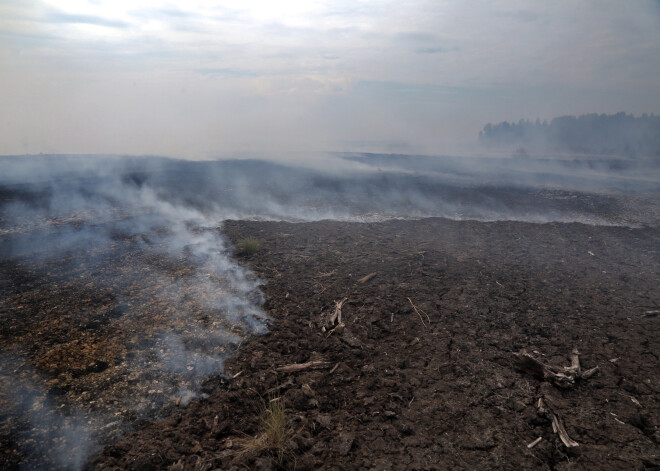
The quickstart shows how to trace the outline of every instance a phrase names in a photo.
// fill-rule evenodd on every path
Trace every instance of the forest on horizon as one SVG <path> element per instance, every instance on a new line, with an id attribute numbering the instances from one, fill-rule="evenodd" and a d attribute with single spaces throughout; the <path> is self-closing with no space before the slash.
<path id="1" fill-rule="evenodd" d="M 522 119 L 516 123 L 502 122 L 495 124 L 488 123 L 479 134 L 479 142 L 485 147 L 491 149 L 511 149 L 517 155 L 525 155 L 531 152 L 547 152 L 613 155 L 632 157 L 660 157 L 660 115 L 644 114 L 638 117 L 621 112 L 614 114 L 586 114 L 578 116 L 564 116 L 555 118 L 550 121 L 542 121 L 538 118 L 534 121 Z"/>

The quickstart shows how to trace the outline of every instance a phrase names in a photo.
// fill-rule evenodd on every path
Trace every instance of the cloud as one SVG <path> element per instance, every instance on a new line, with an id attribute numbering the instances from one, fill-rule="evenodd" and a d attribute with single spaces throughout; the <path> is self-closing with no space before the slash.
<path id="1" fill-rule="evenodd" d="M 256 77 L 262 75 L 255 71 L 240 70 L 227 68 L 202 68 L 195 71 L 202 75 L 217 78 L 229 77 L 231 78 L 252 77 Z"/>
<path id="2" fill-rule="evenodd" d="M 190 18 L 194 17 L 197 18 L 201 16 L 188 11 L 185 11 L 181 9 L 175 8 L 163 8 L 158 10 L 141 10 L 146 11 L 149 16 L 153 15 L 174 18 Z"/>
<path id="3" fill-rule="evenodd" d="M 660 63 L 653 58 L 660 56 L 658 1 L 581 0 L 552 2 L 447 0 L 270 2 L 253 0 L 175 0 L 156 6 L 148 0 L 71 2 L 65 11 L 57 1 L 7 2 L 0 4 L 0 55 L 0 99 L 5 105 L 0 113 L 0 154 L 27 151 L 79 151 L 104 152 L 120 147 L 122 152 L 185 152 L 187 146 L 220 152 L 253 143 L 296 146 L 316 140 L 321 149 L 329 142 L 372 141 L 437 143 L 446 140 L 472 140 L 486 122 L 593 112 L 660 112 Z M 113 138 L 110 129 L 125 129 L 128 123 L 137 128 Z M 366 122 L 377 116 L 381 131 Z M 356 136 L 354 130 L 366 131 L 369 136 Z M 80 139 L 74 129 L 84 130 Z"/>
<path id="4" fill-rule="evenodd" d="M 424 54 L 437 54 L 457 51 L 458 49 L 457 48 L 439 47 L 430 47 L 426 48 L 418 48 L 414 50 L 414 52 Z"/>
<path id="5" fill-rule="evenodd" d="M 432 43 L 437 41 L 437 35 L 426 32 L 414 32 L 408 31 L 396 34 L 395 35 L 395 39 L 398 41 L 406 41 L 420 43 Z"/>
<path id="6" fill-rule="evenodd" d="M 44 21 L 50 23 L 89 24 L 87 25 L 101 26 L 113 28 L 126 28 L 131 26 L 130 24 L 124 21 L 110 19 L 92 15 L 74 14 L 65 13 L 60 11 L 51 11 L 45 16 Z"/>

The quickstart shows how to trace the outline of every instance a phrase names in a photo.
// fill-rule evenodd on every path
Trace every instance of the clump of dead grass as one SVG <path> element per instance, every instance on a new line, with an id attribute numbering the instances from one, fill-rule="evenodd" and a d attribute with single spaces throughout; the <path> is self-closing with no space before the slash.
<path id="1" fill-rule="evenodd" d="M 271 397 L 262 407 L 260 421 L 262 432 L 254 437 L 247 437 L 239 439 L 237 445 L 237 459 L 243 460 L 250 456 L 267 456 L 274 460 L 280 467 L 287 463 L 295 463 L 295 457 L 292 447 L 294 432 L 288 423 L 284 399 L 280 397 Z"/>

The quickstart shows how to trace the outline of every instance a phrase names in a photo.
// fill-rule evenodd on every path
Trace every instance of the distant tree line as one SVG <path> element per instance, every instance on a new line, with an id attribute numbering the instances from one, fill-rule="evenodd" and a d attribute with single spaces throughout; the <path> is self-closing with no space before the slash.
<path id="1" fill-rule="evenodd" d="M 521 120 L 517 123 L 502 122 L 497 124 L 487 124 L 479 135 L 479 142 L 489 148 L 510 148 L 520 154 L 531 152 L 546 152 L 604 154 L 647 157 L 651 156 L 660 157 L 660 116 L 644 114 L 639 117 L 621 112 L 612 115 L 600 114 L 588 114 L 577 116 L 566 116 L 555 118 L 548 122 Z"/>

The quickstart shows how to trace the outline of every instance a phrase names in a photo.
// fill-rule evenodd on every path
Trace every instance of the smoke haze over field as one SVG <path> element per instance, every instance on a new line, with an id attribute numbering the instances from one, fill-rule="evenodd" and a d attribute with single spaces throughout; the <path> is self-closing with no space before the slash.
<path id="1" fill-rule="evenodd" d="M 452 152 L 464 142 L 473 142 L 485 123 L 588 113 L 660 113 L 660 40 L 660 6 L 657 1 L 590 0 L 545 2 L 507 1 L 313 1 L 170 1 L 165 6 L 145 0 L 127 2 L 115 0 L 9 0 L 0 4 L 0 154 L 45 153 L 108 153 L 153 154 L 192 158 L 222 155 L 238 150 L 315 150 L 426 153 Z"/>
<path id="2" fill-rule="evenodd" d="M 308 221 L 327 219 L 362 222 L 436 216 L 459 219 L 567 222 L 635 227 L 660 225 L 660 164 L 657 160 L 544 156 L 531 158 L 424 156 L 350 153 L 310 155 L 305 158 L 196 161 L 151 157 L 60 155 L 0 157 L 0 344 L 4 349 L 0 362 L 0 446 L 20 450 L 30 469 L 78 469 L 100 442 L 120 435 L 139 419 L 159 417 L 178 400 L 183 403 L 202 392 L 205 379 L 223 373 L 224 359 L 246 338 L 267 328 L 259 279 L 238 264 L 219 229 L 227 218 Z"/>
<path id="3" fill-rule="evenodd" d="M 261 310 L 263 299 L 258 278 L 237 265 L 217 228 L 221 221 L 206 208 L 186 203 L 176 195 L 168 201 L 152 186 L 144 183 L 148 176 L 165 172 L 165 182 L 176 176 L 168 172 L 165 159 L 129 159 L 94 156 L 49 156 L 42 158 L 0 158 L 0 339 L 3 351 L 0 362 L 0 445 L 20 449 L 26 469 L 79 469 L 101 440 L 120 434 L 137 419 L 154 418 L 164 406 L 177 400 L 184 405 L 199 394 L 202 381 L 223 371 L 224 360 L 246 337 L 265 331 L 267 317 Z M 61 370 L 57 365 L 65 357 L 67 366 Z"/>
<path id="4" fill-rule="evenodd" d="M 660 3 L 656 0 L 559 0 L 554 2 L 455 0 L 221 0 L 5 0 L 0 2 L 0 363 L 0 460 L 11 454 L 28 469 L 78 469 L 101 442 L 116 438 L 141 420 L 160 417 L 206 391 L 210 375 L 217 389 L 226 359 L 250 336 L 264 332 L 268 324 L 260 280 L 235 258 L 233 248 L 221 231 L 226 219 L 380 221 L 395 218 L 439 217 L 485 221 L 507 220 L 657 228 L 660 224 L 660 159 L 626 155 L 557 155 L 555 146 L 513 156 L 510 149 L 485 155 L 476 138 L 485 124 L 588 113 L 660 113 Z"/>
<path id="5" fill-rule="evenodd" d="M 189 220 L 202 227 L 211 227 L 223 220 L 247 218 L 304 221 L 327 219 L 366 221 L 391 218 L 435 216 L 479 220 L 576 221 L 598 224 L 656 224 L 652 212 L 639 219 L 630 219 L 623 208 L 614 204 L 632 197 L 657 199 L 660 164 L 657 160 L 603 157 L 575 158 L 568 156 L 540 155 L 533 158 L 489 157 L 418 156 L 387 154 L 345 153 L 341 154 L 297 154 L 283 158 L 270 154 L 264 157 L 238 160 L 190 161 L 156 157 L 135 157 L 79 155 L 0 157 L 0 187 L 9 199 L 2 205 L 0 213 L 6 224 L 15 228 L 87 211 L 105 212 L 119 208 L 138 208 L 140 217 L 112 220 L 111 227 L 137 234 L 162 224 L 164 214 L 168 225 L 177 228 Z M 570 205 L 551 195 L 553 191 L 598 195 L 602 199 L 611 198 L 610 207 L 596 208 L 573 201 Z M 63 237 L 75 245 L 88 236 L 75 231 Z M 81 230 L 106 232 L 92 225 Z"/>

